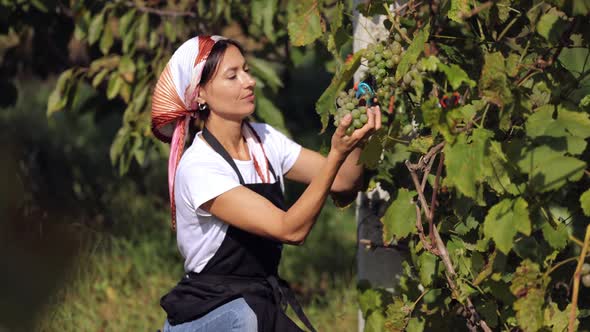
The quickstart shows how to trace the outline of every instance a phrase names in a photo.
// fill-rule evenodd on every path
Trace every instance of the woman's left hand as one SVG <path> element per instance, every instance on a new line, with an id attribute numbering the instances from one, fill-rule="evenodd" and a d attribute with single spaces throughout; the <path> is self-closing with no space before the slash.
<path id="1" fill-rule="evenodd" d="M 349 114 L 342 119 L 332 138 L 332 144 L 331 151 L 338 153 L 339 156 L 344 158 L 356 147 L 365 143 L 373 133 L 381 128 L 381 112 L 379 106 L 374 106 L 367 108 L 367 115 L 368 119 L 366 124 L 362 127 L 353 131 L 352 135 L 346 135 L 346 130 L 352 123 L 352 116 Z"/>

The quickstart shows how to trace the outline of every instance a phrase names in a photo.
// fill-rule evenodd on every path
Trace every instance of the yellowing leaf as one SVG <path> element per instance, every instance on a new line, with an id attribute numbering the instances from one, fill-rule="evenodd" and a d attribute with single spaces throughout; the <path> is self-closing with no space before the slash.
<path id="1" fill-rule="evenodd" d="M 318 0 L 300 0 L 298 1 L 290 1 L 288 4 L 288 32 L 291 42 L 295 46 L 303 46 L 312 43 L 324 33 L 321 22 L 320 14 L 318 8 Z"/>

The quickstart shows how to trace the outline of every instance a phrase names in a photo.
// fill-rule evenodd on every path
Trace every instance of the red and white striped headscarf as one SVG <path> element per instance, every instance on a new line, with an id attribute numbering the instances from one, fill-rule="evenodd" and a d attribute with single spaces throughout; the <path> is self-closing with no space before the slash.
<path id="1" fill-rule="evenodd" d="M 199 36 L 190 39 L 181 45 L 175 52 L 162 72 L 153 92 L 151 118 L 153 134 L 159 139 L 171 145 L 168 166 L 168 180 L 172 220 L 172 229 L 176 228 L 174 189 L 174 183 L 176 170 L 184 149 L 188 124 L 191 116 L 198 116 L 198 98 L 202 72 L 206 61 L 215 43 L 226 38 L 219 36 Z M 270 182 L 270 177 L 267 159 L 261 143 L 249 126 L 244 125 L 242 130 L 252 157 L 256 166 L 258 174 L 264 183 Z"/>

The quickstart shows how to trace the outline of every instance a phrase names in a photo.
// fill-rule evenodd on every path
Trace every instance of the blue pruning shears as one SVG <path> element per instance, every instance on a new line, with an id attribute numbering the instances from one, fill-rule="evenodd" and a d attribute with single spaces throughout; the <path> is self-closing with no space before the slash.
<path id="1" fill-rule="evenodd" d="M 373 102 L 373 97 L 375 96 L 375 92 L 374 91 L 370 85 L 364 81 L 362 81 L 357 84 L 354 87 L 356 91 L 355 97 L 358 99 L 361 97 L 368 95 L 369 96 L 368 100 L 365 100 L 366 104 L 367 107 L 372 106 Z"/>

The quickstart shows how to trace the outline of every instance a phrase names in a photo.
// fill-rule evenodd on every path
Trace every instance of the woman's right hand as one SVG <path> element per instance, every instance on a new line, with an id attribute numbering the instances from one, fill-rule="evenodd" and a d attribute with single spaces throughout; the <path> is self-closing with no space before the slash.
<path id="1" fill-rule="evenodd" d="M 367 115 L 368 119 L 366 124 L 362 127 L 354 131 L 350 136 L 346 135 L 346 131 L 352 123 L 352 116 L 350 113 L 343 117 L 332 138 L 331 145 L 331 153 L 334 153 L 340 159 L 344 160 L 353 149 L 367 140 L 373 133 L 381 128 L 381 112 L 379 106 L 373 106 L 367 109 Z"/>

